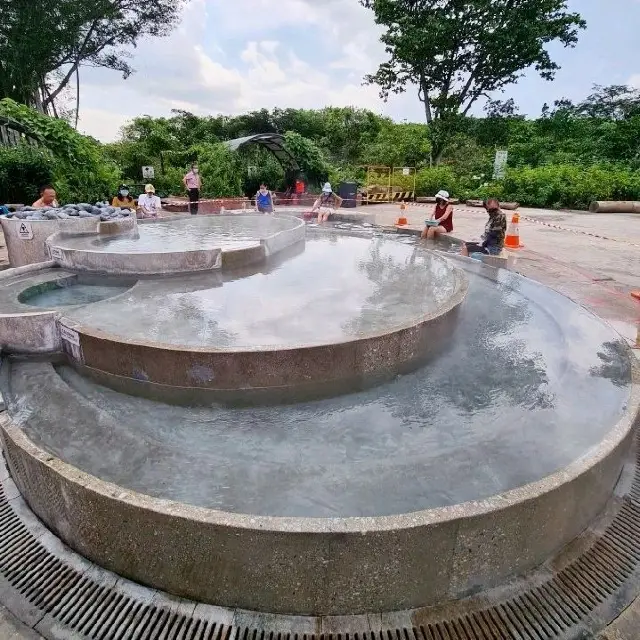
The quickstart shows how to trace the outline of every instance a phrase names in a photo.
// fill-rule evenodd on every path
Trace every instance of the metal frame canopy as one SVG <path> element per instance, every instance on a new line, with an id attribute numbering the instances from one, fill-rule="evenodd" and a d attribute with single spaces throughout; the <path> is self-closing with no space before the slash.
<path id="1" fill-rule="evenodd" d="M 254 144 L 262 146 L 272 152 L 284 169 L 290 169 L 296 172 L 300 172 L 301 170 L 299 165 L 295 158 L 288 152 L 284 146 L 284 136 L 276 133 L 267 133 L 254 135 L 223 142 L 231 150 L 239 150 L 243 147 Z"/>

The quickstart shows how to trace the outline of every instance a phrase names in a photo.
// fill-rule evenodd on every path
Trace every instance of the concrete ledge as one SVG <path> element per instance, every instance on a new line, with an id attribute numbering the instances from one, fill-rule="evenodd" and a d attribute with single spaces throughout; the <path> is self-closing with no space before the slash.
<path id="1" fill-rule="evenodd" d="M 416 317 L 399 326 L 335 344 L 293 345 L 278 348 L 232 349 L 179 347 L 150 341 L 129 340 L 86 326 L 63 317 L 59 324 L 78 335 L 78 349 L 68 349 L 69 354 L 78 364 L 100 374 L 105 381 L 112 379 L 119 389 L 128 380 L 132 391 L 143 391 L 145 395 L 164 397 L 165 392 L 176 398 L 183 396 L 190 401 L 203 390 L 210 392 L 210 400 L 227 401 L 267 401 L 271 394 L 279 399 L 332 395 L 368 387 L 415 368 L 440 351 L 455 329 L 455 316 L 467 293 L 468 281 L 462 270 L 454 269 L 453 293 L 435 312 Z"/>
<path id="2" fill-rule="evenodd" d="M 571 465 L 535 483 L 484 500 L 396 516 L 327 519 L 251 516 L 193 507 L 132 492 L 79 471 L 37 446 L 5 413 L 0 418 L 2 438 L 11 476 L 34 512 L 71 547 L 89 559 L 125 577 L 182 596 L 214 604 L 276 613 L 330 615 L 388 611 L 433 605 L 476 593 L 541 564 L 584 530 L 606 505 L 626 459 L 639 406 L 640 394 L 636 384 L 626 413 L 597 447 Z"/>

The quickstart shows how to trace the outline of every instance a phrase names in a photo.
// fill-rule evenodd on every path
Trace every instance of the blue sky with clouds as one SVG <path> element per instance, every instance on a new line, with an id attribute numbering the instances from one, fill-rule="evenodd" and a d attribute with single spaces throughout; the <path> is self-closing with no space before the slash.
<path id="1" fill-rule="evenodd" d="M 413 90 L 384 104 L 379 99 L 375 87 L 362 86 L 362 78 L 386 58 L 371 13 L 353 0 L 189 0 L 180 27 L 165 39 L 144 39 L 133 53 L 132 63 L 138 72 L 125 82 L 117 73 L 93 69 L 82 70 L 81 129 L 105 141 L 115 139 L 122 124 L 139 114 L 168 115 L 173 107 L 201 114 L 235 114 L 254 109 L 280 107 L 320 108 L 329 105 L 352 105 L 365 107 L 400 120 L 422 121 L 424 114 Z M 569 0 L 570 7 L 581 13 L 588 23 L 575 50 L 552 46 L 553 55 L 562 67 L 553 83 L 543 81 L 532 72 L 504 94 L 504 98 L 513 97 L 523 114 L 537 115 L 543 103 L 566 97 L 577 100 L 587 95 L 593 84 L 630 83 L 640 87 L 640 47 L 637 36 L 640 13 L 640 0 Z"/>

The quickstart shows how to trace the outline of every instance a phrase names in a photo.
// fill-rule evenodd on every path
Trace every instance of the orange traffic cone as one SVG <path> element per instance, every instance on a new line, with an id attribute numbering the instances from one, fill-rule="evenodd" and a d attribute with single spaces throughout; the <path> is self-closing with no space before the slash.
<path id="1" fill-rule="evenodd" d="M 403 202 L 400 207 L 401 212 L 400 216 L 397 220 L 396 222 L 396 226 L 404 226 L 408 225 L 408 221 L 405 215 L 406 206 Z"/>
<path id="2" fill-rule="evenodd" d="M 505 239 L 505 248 L 512 249 L 518 249 L 524 246 L 520 243 L 519 222 L 519 213 L 514 213 L 512 220 L 508 227 Z"/>

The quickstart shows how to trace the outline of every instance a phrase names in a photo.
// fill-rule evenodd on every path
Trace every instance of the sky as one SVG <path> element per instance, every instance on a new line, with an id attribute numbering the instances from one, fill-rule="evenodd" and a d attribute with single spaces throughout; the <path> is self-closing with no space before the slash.
<path id="1" fill-rule="evenodd" d="M 364 75 L 373 71 L 387 58 L 371 13 L 356 0 L 188 0 L 180 25 L 166 38 L 142 38 L 130 60 L 136 71 L 127 81 L 117 72 L 100 69 L 82 69 L 81 81 L 80 130 L 105 142 L 118 139 L 121 126 L 138 115 L 169 116 L 172 109 L 184 109 L 199 115 L 236 114 L 262 108 L 321 108 L 327 106 L 353 106 L 367 108 L 398 121 L 424 122 L 424 112 L 414 89 L 383 103 L 375 87 L 362 85 Z M 637 26 L 640 22 L 640 0 L 569 0 L 570 9 L 580 12 L 589 24 L 574 49 L 550 46 L 554 59 L 562 66 L 553 82 L 542 81 L 533 70 L 497 99 L 513 98 L 523 114 L 537 117 L 543 104 L 565 97 L 578 101 L 589 93 L 593 84 L 611 85 L 628 83 L 640 88 L 640 41 L 637 37 Z"/>

